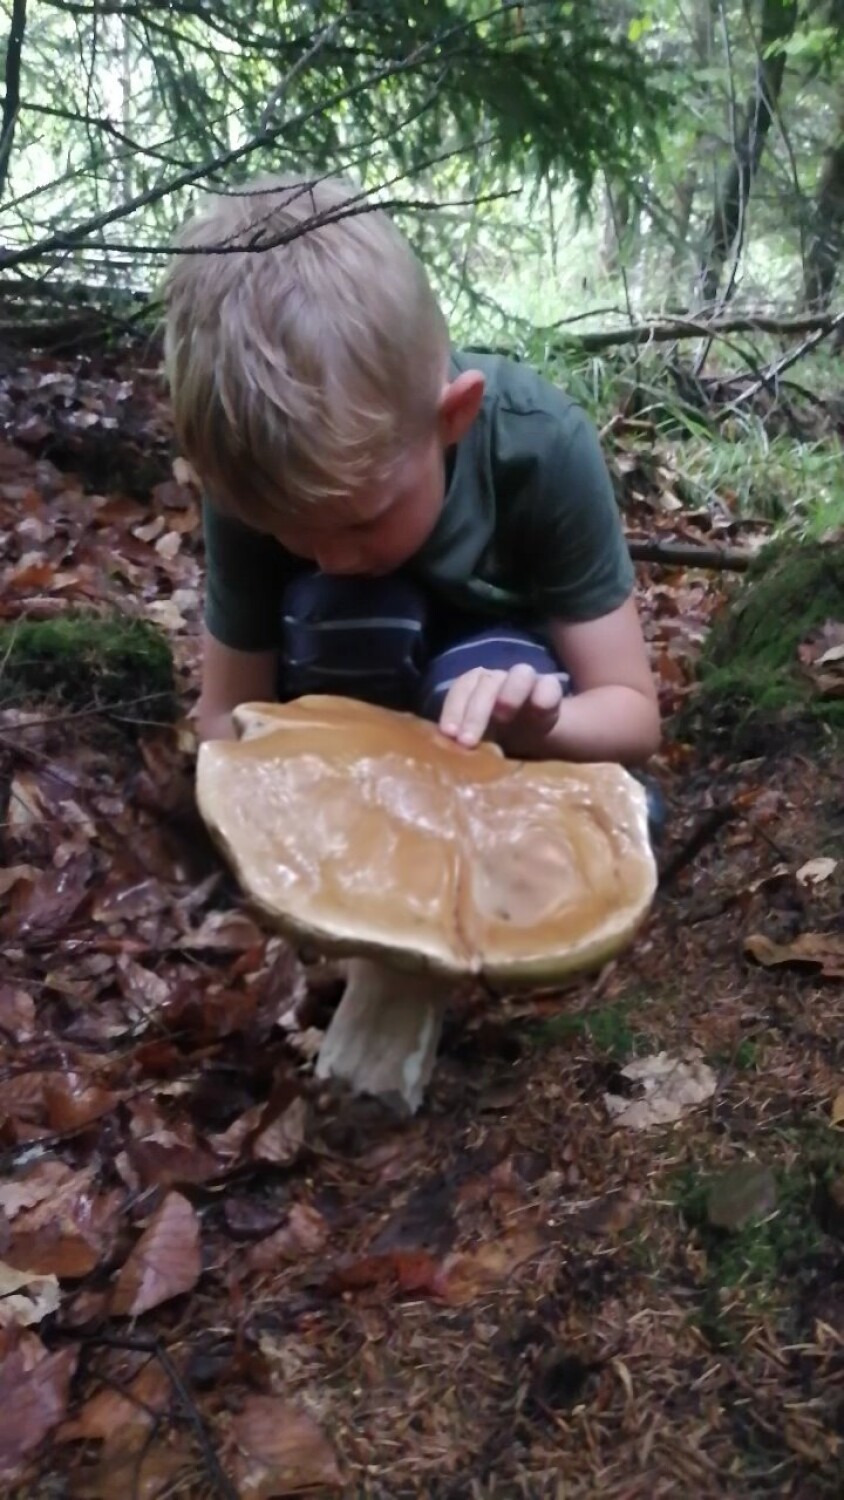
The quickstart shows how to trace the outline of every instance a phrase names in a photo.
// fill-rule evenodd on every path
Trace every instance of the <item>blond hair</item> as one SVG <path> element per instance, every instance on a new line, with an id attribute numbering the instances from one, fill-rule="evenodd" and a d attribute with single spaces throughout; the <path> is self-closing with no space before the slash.
<path id="1" fill-rule="evenodd" d="M 178 442 L 218 505 L 252 523 L 322 502 L 336 502 L 387 476 L 407 447 L 433 433 L 446 366 L 448 343 L 444 320 L 426 276 L 411 247 L 383 211 L 370 208 L 370 200 L 343 179 L 260 177 L 238 190 L 216 197 L 183 228 L 176 245 L 195 254 L 177 254 L 165 277 L 165 356 Z"/>

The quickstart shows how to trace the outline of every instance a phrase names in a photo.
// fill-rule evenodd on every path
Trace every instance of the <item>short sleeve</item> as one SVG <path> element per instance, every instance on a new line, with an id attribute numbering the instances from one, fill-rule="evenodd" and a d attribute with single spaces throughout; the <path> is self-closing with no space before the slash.
<path id="1" fill-rule="evenodd" d="M 581 408 L 568 408 L 565 423 L 549 423 L 540 479 L 536 487 L 530 592 L 533 606 L 544 617 L 580 622 L 598 618 L 621 606 L 633 591 L 635 575 L 609 473 L 595 427 Z"/>
<path id="2" fill-rule="evenodd" d="M 221 513 L 205 499 L 203 503 L 203 526 L 206 561 L 205 623 L 210 634 L 225 646 L 244 651 L 261 651 L 275 648 L 280 641 L 282 595 L 286 583 L 295 571 L 293 560 L 273 538 Z"/>

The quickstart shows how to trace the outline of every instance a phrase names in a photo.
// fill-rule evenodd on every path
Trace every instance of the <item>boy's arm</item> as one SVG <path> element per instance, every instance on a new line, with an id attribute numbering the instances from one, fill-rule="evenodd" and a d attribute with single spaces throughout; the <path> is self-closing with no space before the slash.
<path id="1" fill-rule="evenodd" d="M 249 701 L 271 701 L 277 698 L 277 651 L 240 651 L 225 645 L 214 638 L 206 628 L 203 632 L 201 693 L 197 709 L 199 739 L 230 739 L 236 736 L 231 714 L 236 705 Z"/>
<path id="2" fill-rule="evenodd" d="M 618 608 L 597 619 L 582 622 L 550 621 L 549 628 L 556 654 L 563 661 L 577 691 L 565 698 L 556 676 L 538 676 L 528 665 L 512 667 L 509 672 L 478 669 L 456 680 L 446 697 L 440 721 L 444 731 L 466 744 L 475 744 L 491 731 L 507 753 L 520 758 L 555 758 L 576 761 L 620 761 L 631 765 L 644 761 L 659 747 L 660 731 L 658 700 L 634 599 L 630 598 Z"/>
<path id="3" fill-rule="evenodd" d="M 632 597 L 604 617 L 584 622 L 550 621 L 550 634 L 556 656 L 563 662 L 577 692 L 561 700 L 554 726 L 537 735 L 526 725 L 520 754 L 584 761 L 614 760 L 627 764 L 643 763 L 660 745 L 660 718 L 657 691 L 647 654 L 635 601 Z M 516 722 L 514 741 L 520 737 Z"/>

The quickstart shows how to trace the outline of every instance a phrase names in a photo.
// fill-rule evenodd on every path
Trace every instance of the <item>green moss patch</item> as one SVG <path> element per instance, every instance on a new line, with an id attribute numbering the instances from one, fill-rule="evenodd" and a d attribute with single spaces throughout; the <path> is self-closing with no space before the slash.
<path id="1" fill-rule="evenodd" d="M 844 699 L 821 697 L 799 661 L 798 648 L 810 632 L 830 620 L 844 620 L 844 547 L 816 542 L 773 544 L 761 553 L 711 634 L 701 659 L 699 690 L 682 717 L 681 730 L 704 744 L 727 739 L 739 753 L 758 753 L 771 748 L 770 731 L 785 728 L 811 734 L 826 728 L 844 730 Z"/>
<path id="2" fill-rule="evenodd" d="M 47 621 L 20 621 L 0 625 L 0 706 L 21 705 L 46 700 L 74 710 L 125 708 L 126 712 L 143 719 L 171 719 L 176 713 L 175 684 L 171 652 L 164 634 L 149 622 L 119 616 L 75 612 Z"/>

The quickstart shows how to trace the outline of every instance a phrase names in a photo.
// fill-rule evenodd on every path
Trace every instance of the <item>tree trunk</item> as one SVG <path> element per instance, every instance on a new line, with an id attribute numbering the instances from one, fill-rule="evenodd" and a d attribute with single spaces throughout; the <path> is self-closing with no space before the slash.
<path id="1" fill-rule="evenodd" d="M 830 146 L 825 155 L 814 206 L 812 233 L 807 250 L 804 280 L 805 301 L 810 309 L 823 310 L 829 306 L 837 275 L 844 251 L 844 105 L 838 120 L 837 140 Z"/>
<path id="2" fill-rule="evenodd" d="M 26 24 L 26 0 L 13 0 L 11 21 L 6 51 L 5 68 L 5 89 L 0 130 L 0 198 L 5 190 L 16 122 L 20 103 L 20 82 L 21 60 Z"/>
<path id="3" fill-rule="evenodd" d="M 794 31 L 798 12 L 796 0 L 761 0 L 762 9 L 754 94 L 745 107 L 743 122 L 737 132 L 732 161 L 718 188 L 714 210 L 706 230 L 698 289 L 698 300 L 705 305 L 714 301 L 717 295 L 724 266 L 736 242 L 740 251 L 745 226 L 748 201 L 780 95 L 787 55 L 780 49 L 770 51 L 776 43 L 786 41 Z"/>
<path id="4" fill-rule="evenodd" d="M 634 248 L 638 239 L 640 212 L 638 206 L 634 204 L 628 185 L 619 179 L 607 184 L 605 195 L 605 215 L 603 240 L 601 256 L 603 273 L 607 275 L 615 274 L 629 251 Z"/>

